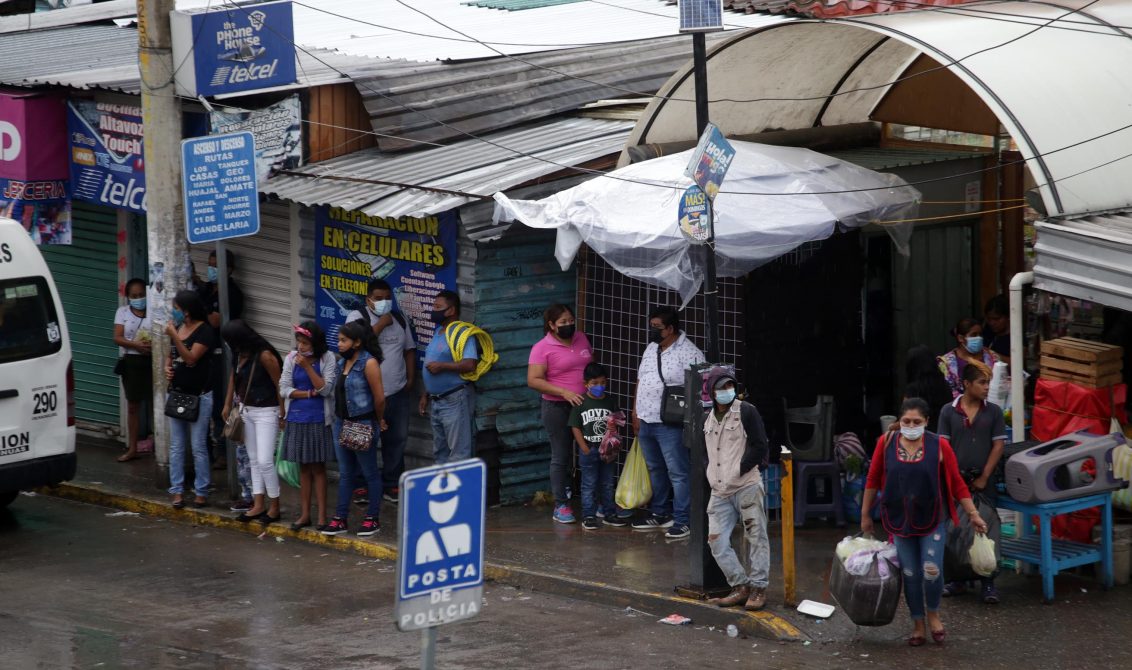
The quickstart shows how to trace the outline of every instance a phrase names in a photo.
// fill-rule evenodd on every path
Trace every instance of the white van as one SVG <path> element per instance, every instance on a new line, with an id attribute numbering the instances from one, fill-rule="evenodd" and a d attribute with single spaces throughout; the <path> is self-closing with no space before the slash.
<path id="1" fill-rule="evenodd" d="M 69 335 L 57 289 L 46 263 L 24 227 L 11 219 L 0 218 L 0 509 L 12 502 L 21 490 L 56 484 L 73 478 L 76 468 L 73 364 Z"/>

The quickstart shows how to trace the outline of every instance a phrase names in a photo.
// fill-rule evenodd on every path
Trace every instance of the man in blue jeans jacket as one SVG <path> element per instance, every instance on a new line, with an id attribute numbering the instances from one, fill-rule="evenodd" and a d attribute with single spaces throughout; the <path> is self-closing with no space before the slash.
<path id="1" fill-rule="evenodd" d="M 649 471 L 652 494 L 649 517 L 633 523 L 634 530 L 650 530 L 667 529 L 666 539 L 687 538 L 690 533 L 689 522 L 690 492 L 689 482 L 690 452 L 683 442 L 683 425 L 662 423 L 661 414 L 664 386 L 683 386 L 685 373 L 690 365 L 706 361 L 702 352 L 680 329 L 679 313 L 673 307 L 657 307 L 649 315 L 649 341 L 639 365 L 633 417 L 633 428 Z"/>
<path id="2" fill-rule="evenodd" d="M 460 314 L 460 297 L 454 292 L 445 290 L 440 292 L 435 299 L 431 316 L 437 327 L 425 352 L 423 372 L 424 392 L 420 395 L 419 410 L 422 416 L 429 414 L 434 437 L 434 457 L 437 464 L 469 458 L 473 455 L 475 392 L 474 387 L 460 376 L 476 369 L 479 355 L 475 338 L 469 337 L 464 345 L 461 360 L 456 362 L 445 334 L 447 326 L 457 320 Z"/>

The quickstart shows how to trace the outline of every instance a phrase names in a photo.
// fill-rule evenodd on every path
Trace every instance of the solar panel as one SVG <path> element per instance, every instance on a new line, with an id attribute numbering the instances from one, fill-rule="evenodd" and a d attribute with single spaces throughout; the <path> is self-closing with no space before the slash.
<path id="1" fill-rule="evenodd" d="M 722 11 L 722 0 L 679 0 L 680 32 L 702 32 L 723 30 Z"/>

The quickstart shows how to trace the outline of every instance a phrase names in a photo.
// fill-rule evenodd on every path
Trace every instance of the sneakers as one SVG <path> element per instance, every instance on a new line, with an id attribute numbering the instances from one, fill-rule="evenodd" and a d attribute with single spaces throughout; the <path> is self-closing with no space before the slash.
<path id="1" fill-rule="evenodd" d="M 592 516 L 589 516 L 584 518 L 581 524 L 582 528 L 586 530 L 596 530 L 600 528 L 601 522 L 597 518 Z"/>
<path id="2" fill-rule="evenodd" d="M 238 512 L 244 512 L 252 508 L 253 502 L 249 500 L 238 500 L 230 505 L 230 510 Z"/>
<path id="3" fill-rule="evenodd" d="M 385 489 L 383 493 L 383 499 L 388 502 L 396 504 L 399 503 L 399 489 L 396 487 L 391 487 Z"/>
<path id="4" fill-rule="evenodd" d="M 553 514 L 553 520 L 559 523 L 568 524 L 575 523 L 576 519 L 571 509 L 566 505 L 561 505 L 556 507 Z"/>
<path id="5" fill-rule="evenodd" d="M 366 537 L 374 535 L 380 531 L 380 523 L 375 517 L 366 516 L 360 528 L 357 532 L 358 537 Z"/>
<path id="6" fill-rule="evenodd" d="M 982 601 L 986 604 L 1000 604 L 1000 599 L 999 594 L 996 588 L 993 584 L 986 584 L 982 590 Z"/>
<path id="7" fill-rule="evenodd" d="M 369 502 L 368 490 L 364 488 L 358 488 L 353 491 L 353 504 L 360 506 L 366 506 Z"/>
<path id="8" fill-rule="evenodd" d="M 665 529 L 670 528 L 673 524 L 672 516 L 661 516 L 651 515 L 643 519 L 633 522 L 631 527 L 635 530 L 648 531 Z"/>
<path id="9" fill-rule="evenodd" d="M 665 539 L 680 539 L 688 537 L 690 534 L 690 528 L 686 525 L 681 524 L 679 525 L 671 525 L 665 534 Z"/>
<path id="10" fill-rule="evenodd" d="M 335 517 L 320 532 L 324 535 L 331 536 L 342 534 L 347 532 L 348 529 L 345 520 L 338 517 Z"/>
<path id="11" fill-rule="evenodd" d="M 615 515 L 609 515 L 604 517 L 603 521 L 604 525 L 612 527 L 624 527 L 629 525 L 629 517 L 622 517 Z"/>
<path id="12" fill-rule="evenodd" d="M 730 593 L 726 597 L 708 599 L 707 603 L 722 607 L 730 607 L 738 605 L 747 601 L 751 594 L 751 587 L 747 585 L 735 586 Z"/>
<path id="13" fill-rule="evenodd" d="M 766 588 L 755 587 L 751 589 L 751 593 L 744 607 L 745 610 L 750 611 L 759 611 L 765 608 L 766 604 Z"/>

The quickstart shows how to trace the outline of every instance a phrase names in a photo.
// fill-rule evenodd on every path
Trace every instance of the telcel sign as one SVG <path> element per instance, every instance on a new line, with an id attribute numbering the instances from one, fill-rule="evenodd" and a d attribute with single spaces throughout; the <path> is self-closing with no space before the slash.
<path id="1" fill-rule="evenodd" d="M 179 68 L 176 77 L 177 94 L 195 97 L 201 95 L 208 97 L 295 84 L 297 80 L 292 7 L 290 1 L 262 4 L 235 6 L 209 11 L 173 11 L 171 15 L 174 61 L 181 64 L 191 57 L 193 67 Z"/>

